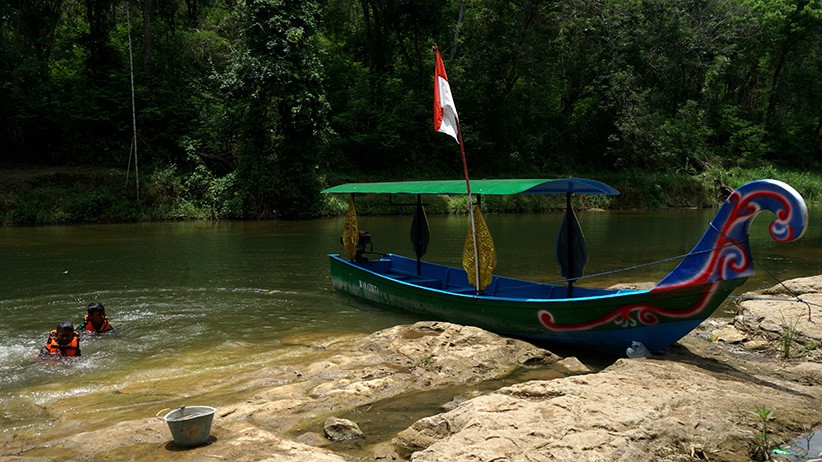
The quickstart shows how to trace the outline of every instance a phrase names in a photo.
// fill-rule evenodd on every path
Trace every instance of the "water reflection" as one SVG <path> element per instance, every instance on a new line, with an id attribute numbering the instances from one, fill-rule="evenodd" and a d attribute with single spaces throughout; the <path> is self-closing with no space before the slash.
<path id="1" fill-rule="evenodd" d="M 783 459 L 794 462 L 806 462 L 818 461 L 822 456 L 822 428 L 801 436 L 788 443 L 781 446 L 772 452 L 777 461 Z"/>

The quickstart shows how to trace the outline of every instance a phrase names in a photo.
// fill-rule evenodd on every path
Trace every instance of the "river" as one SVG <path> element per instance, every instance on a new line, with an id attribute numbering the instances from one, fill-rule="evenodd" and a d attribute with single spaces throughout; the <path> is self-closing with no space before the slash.
<path id="1" fill-rule="evenodd" d="M 153 416 L 158 410 L 185 404 L 211 404 L 241 399 L 243 388 L 235 376 L 276 361 L 299 362 L 306 347 L 344 336 L 367 334 L 392 325 L 415 322 L 419 318 L 365 304 L 331 290 L 325 254 L 338 252 L 343 218 L 302 221 L 145 223 L 137 224 L 29 227 L 0 227 L 0 322 L 5 326 L 0 342 L 0 405 L 2 440 L 14 437 L 35 438 L 47 429 L 56 414 L 71 413 L 78 430 L 108 425 L 115 421 Z M 584 286 L 607 286 L 620 282 L 657 281 L 676 265 L 674 260 L 621 273 L 619 269 L 686 254 L 702 235 L 715 210 L 657 210 L 578 213 L 587 241 L 590 261 L 584 273 L 604 275 L 578 283 Z M 486 215 L 498 252 L 497 274 L 547 281 L 561 279 L 552 252 L 561 214 Z M 822 269 L 822 223 L 818 208 L 810 210 L 810 230 L 800 241 L 779 245 L 767 235 L 768 213 L 756 220 L 750 232 L 753 255 L 763 265 L 739 292 L 774 285 L 776 280 L 819 274 Z M 59 320 L 80 321 L 90 300 L 103 302 L 118 335 L 82 339 L 82 360 L 68 364 L 37 361 L 35 355 Z M 468 223 L 465 216 L 429 216 L 432 237 L 426 260 L 459 266 Z M 372 233 L 375 251 L 410 254 L 409 217 L 360 217 L 360 227 Z M 730 315 L 731 303 L 719 308 L 717 316 Z"/>

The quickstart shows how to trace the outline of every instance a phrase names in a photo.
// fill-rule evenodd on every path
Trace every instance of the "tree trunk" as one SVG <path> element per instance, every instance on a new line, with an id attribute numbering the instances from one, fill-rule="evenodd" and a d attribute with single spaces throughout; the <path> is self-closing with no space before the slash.
<path id="1" fill-rule="evenodd" d="M 188 22 L 189 27 L 195 27 L 197 23 L 198 9 L 199 11 L 198 5 L 199 7 L 197 0 L 186 0 L 185 5 L 186 3 L 186 19 Z"/>
<path id="2" fill-rule="evenodd" d="M 453 61 L 456 55 L 457 51 L 458 43 L 462 21 L 463 20 L 465 4 L 465 0 L 462 0 L 460 4 L 459 12 L 455 27 L 452 46 L 449 58 L 450 61 Z"/>
<path id="3" fill-rule="evenodd" d="M 796 2 L 795 10 L 786 18 L 785 31 L 785 38 L 780 48 L 780 52 L 777 58 L 777 62 L 771 82 L 770 91 L 765 119 L 765 128 L 771 128 L 778 98 L 777 93 L 777 89 L 780 79 L 788 54 L 801 39 L 798 32 L 795 31 L 795 25 L 799 21 L 802 10 L 808 5 L 809 1 L 805 0 Z"/>
<path id="4" fill-rule="evenodd" d="M 151 30 L 151 0 L 143 0 L 143 69 L 145 73 L 149 73 L 151 64 L 152 39 Z"/>
<path id="5" fill-rule="evenodd" d="M 85 0 L 86 16 L 89 26 L 88 50 L 89 52 L 89 67 L 92 73 L 96 72 L 99 67 L 106 62 L 105 51 L 107 43 L 112 14 L 111 7 L 114 5 L 108 0 Z"/>

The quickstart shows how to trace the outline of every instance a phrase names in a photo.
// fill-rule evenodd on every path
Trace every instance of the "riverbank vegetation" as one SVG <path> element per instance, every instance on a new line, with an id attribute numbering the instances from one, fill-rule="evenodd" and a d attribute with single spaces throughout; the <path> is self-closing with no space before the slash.
<path id="1" fill-rule="evenodd" d="M 811 202 L 819 202 L 822 143 L 822 4 L 808 0 L 686 0 L 527 2 L 522 1 L 296 0 L 37 0 L 0 2 L 0 222 L 19 224 L 184 219 L 223 219 L 298 218 L 338 213 L 344 204 L 318 194 L 323 187 L 343 182 L 462 177 L 458 146 L 431 129 L 432 44 L 439 43 L 459 112 L 471 174 L 474 178 L 586 176 L 606 181 L 624 193 L 617 202 L 606 198 L 582 205 L 593 207 L 711 206 L 748 179 L 774 177 L 792 184 Z M 551 208 L 550 199 L 488 198 L 483 204 L 491 210 L 514 211 Z M 432 206 L 438 211 L 460 210 L 460 198 Z M 391 213 L 390 208 L 366 205 L 375 213 Z"/>
<path id="2" fill-rule="evenodd" d="M 228 190 L 226 178 L 209 177 L 204 171 L 186 174 L 171 168 L 149 174 L 141 181 L 142 197 L 138 202 L 135 197 L 135 192 L 125 186 L 126 171 L 113 169 L 65 168 L 42 168 L 33 170 L 0 170 L 0 223 L 9 224 L 37 225 L 67 223 L 101 223 L 147 221 L 232 219 L 242 211 L 242 201 Z M 612 209 L 682 207 L 712 207 L 722 202 L 733 187 L 761 178 L 777 178 L 794 186 L 810 204 L 822 204 L 822 174 L 783 170 L 767 167 L 755 169 L 734 169 L 708 171 L 695 175 L 649 173 L 637 170 L 581 175 L 604 181 L 616 187 L 622 194 L 617 197 L 595 196 L 580 196 L 574 200 L 577 207 Z M 564 196 L 487 196 L 480 199 L 483 209 L 490 212 L 506 213 L 541 212 L 565 209 Z M 393 205 L 388 198 L 379 196 L 357 197 L 358 214 L 369 215 L 408 213 L 407 207 Z M 426 210 L 430 213 L 467 213 L 466 197 L 437 196 L 426 199 Z M 321 208 L 314 212 L 315 216 L 341 215 L 347 211 L 348 197 L 325 196 Z"/>

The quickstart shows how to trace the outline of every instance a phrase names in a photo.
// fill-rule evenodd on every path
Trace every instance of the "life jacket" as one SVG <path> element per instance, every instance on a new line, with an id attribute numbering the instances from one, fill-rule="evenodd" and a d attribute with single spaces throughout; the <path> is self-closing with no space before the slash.
<path id="1" fill-rule="evenodd" d="M 45 348 L 50 356 L 81 356 L 79 345 L 79 337 L 77 332 L 75 332 L 71 342 L 67 345 L 60 345 L 57 339 L 57 329 L 51 331 Z"/>
<path id="2" fill-rule="evenodd" d="M 104 333 L 110 331 L 112 328 L 108 321 L 108 316 L 104 315 L 102 327 L 98 331 L 94 326 L 92 322 L 89 318 L 89 314 L 85 314 L 83 321 L 83 328 L 87 331 L 99 333 Z"/>

